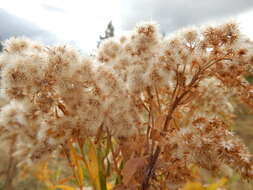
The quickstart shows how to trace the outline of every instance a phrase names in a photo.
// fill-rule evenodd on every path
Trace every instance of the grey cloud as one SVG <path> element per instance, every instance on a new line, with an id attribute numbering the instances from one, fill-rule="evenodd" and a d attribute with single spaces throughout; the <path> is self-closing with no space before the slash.
<path id="1" fill-rule="evenodd" d="M 15 16 L 7 12 L 2 9 L 0 9 L 0 40 L 4 40 L 13 36 L 24 36 L 28 37 L 32 39 L 39 40 L 47 44 L 53 44 L 57 39 L 55 36 L 45 30 L 44 30 L 30 22 Z"/>
<path id="2" fill-rule="evenodd" d="M 145 0 L 139 1 L 133 0 L 129 0 L 121 3 L 122 17 L 123 29 L 129 30 L 137 23 L 143 20 L 154 20 L 158 22 L 162 31 L 169 32 L 188 25 L 198 24 L 209 20 L 214 19 L 222 18 L 237 14 L 247 10 L 253 8 L 253 0 Z"/>

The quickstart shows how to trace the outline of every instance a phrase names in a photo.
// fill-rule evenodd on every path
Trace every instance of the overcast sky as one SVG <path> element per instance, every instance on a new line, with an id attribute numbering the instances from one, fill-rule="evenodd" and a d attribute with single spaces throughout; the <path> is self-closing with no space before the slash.
<path id="1" fill-rule="evenodd" d="M 40 40 L 47 44 L 64 43 L 69 43 L 81 49 L 85 52 L 89 52 L 96 48 L 96 45 L 100 35 L 102 35 L 109 21 L 112 20 L 116 31 L 116 35 L 125 31 L 131 30 L 135 25 L 141 21 L 156 21 L 160 26 L 160 30 L 166 34 L 186 26 L 206 23 L 211 22 L 221 22 L 230 18 L 235 18 L 239 21 L 244 32 L 253 37 L 253 26 L 251 28 L 253 16 L 253 0 L 88 0 L 90 1 L 79 0 L 1 0 L 0 7 L 0 39 L 5 39 L 14 36 L 27 36 L 34 39 Z"/>

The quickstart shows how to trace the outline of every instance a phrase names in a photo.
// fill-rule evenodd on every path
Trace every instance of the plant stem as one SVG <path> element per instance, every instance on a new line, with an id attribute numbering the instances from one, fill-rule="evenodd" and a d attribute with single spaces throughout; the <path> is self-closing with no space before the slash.
<path id="1" fill-rule="evenodd" d="M 9 153 L 10 159 L 9 158 L 9 163 L 7 171 L 7 174 L 4 186 L 3 185 L 3 189 L 8 190 L 12 190 L 13 188 L 12 183 L 14 178 L 16 174 L 16 166 L 17 162 L 16 161 L 12 155 L 15 151 L 16 138 L 15 136 L 12 140 L 11 144 L 11 148 Z"/>
<path id="2" fill-rule="evenodd" d="M 213 59 L 206 63 L 206 65 L 202 68 L 199 69 L 193 77 L 189 84 L 188 84 L 183 92 L 179 95 L 176 94 L 179 82 L 177 77 L 177 81 L 176 86 L 174 89 L 172 97 L 172 100 L 174 100 L 173 104 L 171 104 L 170 108 L 168 111 L 165 122 L 163 128 L 163 132 L 166 132 L 168 128 L 169 124 L 172 119 L 172 116 L 177 106 L 181 104 L 181 100 L 189 93 L 191 92 L 191 88 L 198 82 L 201 80 L 201 75 L 209 68 L 220 61 L 227 60 L 231 61 L 231 59 L 227 57 L 225 57 L 221 58 Z M 141 190 L 147 190 L 149 187 L 149 178 L 153 176 L 155 165 L 161 151 L 161 149 L 159 145 L 158 144 L 154 153 L 151 153 L 150 160 L 147 168 L 145 174 L 144 180 L 141 187 Z M 175 101 L 174 99 L 175 96 Z"/>

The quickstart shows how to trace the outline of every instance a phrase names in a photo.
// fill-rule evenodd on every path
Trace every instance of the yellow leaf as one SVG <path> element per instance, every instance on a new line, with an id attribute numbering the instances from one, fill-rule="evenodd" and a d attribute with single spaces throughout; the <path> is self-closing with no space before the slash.
<path id="1" fill-rule="evenodd" d="M 110 183 L 107 183 L 106 186 L 107 186 L 107 190 L 109 190 L 113 189 L 114 185 Z"/>
<path id="2" fill-rule="evenodd" d="M 194 178 L 197 179 L 200 177 L 199 170 L 198 166 L 196 165 L 192 165 L 191 168 L 191 173 Z"/>
<path id="3" fill-rule="evenodd" d="M 93 183 L 95 190 L 99 190 L 101 189 L 99 175 L 99 168 L 97 154 L 96 148 L 94 144 L 90 141 L 89 144 L 88 158 L 87 162 L 87 166 L 86 166 L 88 170 L 89 174 L 90 177 Z"/>
<path id="4" fill-rule="evenodd" d="M 200 183 L 196 182 L 188 182 L 183 188 L 182 190 L 205 190 L 205 189 Z"/>
<path id="5" fill-rule="evenodd" d="M 208 185 L 206 188 L 206 190 L 217 190 L 221 187 L 222 187 L 226 184 L 227 180 L 226 178 L 224 178 L 220 179 L 218 182 Z"/>
<path id="6" fill-rule="evenodd" d="M 36 174 L 35 174 L 37 178 L 45 183 L 47 187 L 51 190 L 51 189 L 54 190 L 54 188 L 52 188 L 53 185 L 50 180 L 50 171 L 48 169 L 48 162 L 46 161 L 42 163 L 37 170 Z"/>
<path id="7" fill-rule="evenodd" d="M 72 144 L 73 143 L 69 143 L 70 151 L 70 156 L 73 163 L 75 167 L 75 172 L 78 177 L 78 181 L 79 185 L 83 186 L 83 181 L 84 179 L 83 172 L 80 160 L 80 156 L 77 153 L 75 149 Z"/>
<path id="8" fill-rule="evenodd" d="M 55 188 L 59 188 L 65 190 L 76 190 L 76 189 L 69 186 L 62 185 L 58 185 L 56 186 L 55 187 Z"/>
<path id="9" fill-rule="evenodd" d="M 226 184 L 227 180 L 226 178 L 223 178 L 218 181 L 218 182 L 210 184 L 209 185 L 204 187 L 201 183 L 197 182 L 189 182 L 184 186 L 182 190 L 217 190 L 221 187 L 222 187 Z"/>

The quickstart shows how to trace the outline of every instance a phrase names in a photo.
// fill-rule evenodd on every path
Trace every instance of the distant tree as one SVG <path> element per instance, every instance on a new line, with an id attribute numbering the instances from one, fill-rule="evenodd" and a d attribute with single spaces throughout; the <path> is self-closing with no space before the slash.
<path id="1" fill-rule="evenodd" d="M 114 27 L 112 23 L 112 22 L 111 20 L 108 24 L 106 29 L 105 32 L 104 36 L 99 35 L 101 36 L 99 36 L 100 40 L 98 42 L 97 47 L 99 47 L 102 41 L 106 39 L 114 36 L 114 31 L 115 31 Z"/>
<path id="2" fill-rule="evenodd" d="M 3 50 L 3 46 L 1 41 L 0 44 L 0 52 Z"/>

